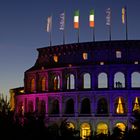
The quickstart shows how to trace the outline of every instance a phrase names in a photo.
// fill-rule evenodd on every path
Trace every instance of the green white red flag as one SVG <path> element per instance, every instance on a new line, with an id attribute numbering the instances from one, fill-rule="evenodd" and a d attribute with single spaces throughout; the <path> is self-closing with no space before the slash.
<path id="1" fill-rule="evenodd" d="M 74 14 L 74 28 L 77 29 L 79 28 L 79 10 L 76 10 Z"/>
<path id="2" fill-rule="evenodd" d="M 94 28 L 95 24 L 94 19 L 94 11 L 93 8 L 90 12 L 89 19 L 89 26 L 92 28 Z"/>

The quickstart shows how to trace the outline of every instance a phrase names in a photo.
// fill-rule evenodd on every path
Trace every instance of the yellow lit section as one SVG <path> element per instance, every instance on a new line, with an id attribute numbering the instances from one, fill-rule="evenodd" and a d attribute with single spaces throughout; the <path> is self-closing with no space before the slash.
<path id="1" fill-rule="evenodd" d="M 90 125 L 87 123 L 83 123 L 81 126 L 80 137 L 81 135 L 82 139 L 84 139 L 89 136 L 90 136 L 91 130 Z"/>
<path id="2" fill-rule="evenodd" d="M 75 128 L 73 123 L 69 122 L 68 125 L 69 130 L 70 129 L 74 129 Z"/>
<path id="3" fill-rule="evenodd" d="M 83 53 L 83 59 L 86 60 L 88 59 L 88 54 L 87 53 Z"/>
<path id="4" fill-rule="evenodd" d="M 35 79 L 32 79 L 31 82 L 31 92 L 34 92 L 35 90 Z"/>
<path id="5" fill-rule="evenodd" d="M 117 108 L 116 110 L 117 114 L 124 114 L 124 111 L 122 103 L 121 97 L 119 97 Z"/>
<path id="6" fill-rule="evenodd" d="M 140 110 L 140 105 L 139 104 L 138 97 L 135 98 L 135 99 L 133 111 Z"/>
<path id="7" fill-rule="evenodd" d="M 116 126 L 117 127 L 121 129 L 123 131 L 125 131 L 126 127 L 124 123 L 117 123 Z"/>
<path id="8" fill-rule="evenodd" d="M 97 134 L 102 134 L 100 133 L 104 134 L 108 134 L 108 128 L 107 124 L 103 123 L 99 123 L 97 126 Z"/>
<path id="9" fill-rule="evenodd" d="M 60 88 L 60 80 L 59 76 L 55 76 L 54 79 L 54 90 L 59 90 Z"/>
<path id="10" fill-rule="evenodd" d="M 53 56 L 54 62 L 58 62 L 58 56 L 55 55 Z"/>
<path id="11" fill-rule="evenodd" d="M 44 91 L 45 91 L 45 86 L 46 88 L 45 84 L 46 86 L 46 79 L 47 78 L 43 77 L 41 83 L 41 90 Z"/>
<path id="12" fill-rule="evenodd" d="M 20 90 L 20 93 L 24 93 L 24 90 Z"/>
<path id="13" fill-rule="evenodd" d="M 15 94 L 13 90 L 10 90 L 10 110 L 13 111 L 14 111 L 15 107 Z"/>

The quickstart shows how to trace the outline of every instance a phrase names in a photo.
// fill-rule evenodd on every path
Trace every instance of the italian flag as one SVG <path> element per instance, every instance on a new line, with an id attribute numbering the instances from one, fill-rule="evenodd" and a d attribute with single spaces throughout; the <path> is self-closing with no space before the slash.
<path id="1" fill-rule="evenodd" d="M 76 10 L 74 14 L 74 28 L 77 29 L 79 28 L 79 10 Z"/>
<path id="2" fill-rule="evenodd" d="M 90 27 L 94 27 L 95 23 L 94 25 L 94 10 L 92 10 L 90 11 L 89 20 L 89 25 Z"/>

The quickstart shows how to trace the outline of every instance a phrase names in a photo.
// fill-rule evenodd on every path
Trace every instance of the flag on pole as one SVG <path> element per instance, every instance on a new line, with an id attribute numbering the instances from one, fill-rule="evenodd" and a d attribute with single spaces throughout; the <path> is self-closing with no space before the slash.
<path id="1" fill-rule="evenodd" d="M 47 19 L 47 32 L 51 32 L 52 24 L 52 16 L 49 16 Z"/>
<path id="2" fill-rule="evenodd" d="M 125 24 L 126 18 L 125 20 L 126 16 L 126 8 L 123 7 L 122 10 L 122 23 Z"/>
<path id="3" fill-rule="evenodd" d="M 89 26 L 92 28 L 94 28 L 95 24 L 94 19 L 94 11 L 93 8 L 90 12 L 89 19 Z"/>
<path id="4" fill-rule="evenodd" d="M 79 10 L 76 10 L 74 14 L 74 28 L 77 29 L 79 28 Z"/>
<path id="5" fill-rule="evenodd" d="M 112 9 L 108 8 L 106 10 L 106 25 L 110 26 L 111 24 L 111 10 Z"/>
<path id="6" fill-rule="evenodd" d="M 65 26 L 65 13 L 64 12 L 60 14 L 60 28 L 58 29 L 63 30 L 64 30 Z"/>

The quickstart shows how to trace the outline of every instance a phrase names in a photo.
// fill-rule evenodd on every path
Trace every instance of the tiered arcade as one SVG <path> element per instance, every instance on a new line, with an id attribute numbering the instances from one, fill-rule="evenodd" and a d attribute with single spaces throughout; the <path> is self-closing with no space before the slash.
<path id="1" fill-rule="evenodd" d="M 35 65 L 25 72 L 24 83 L 24 93 L 17 93 L 15 97 L 16 101 L 15 109 L 17 114 L 24 114 L 26 112 L 36 112 L 39 114 L 44 113 L 48 121 L 45 123 L 47 124 L 55 122 L 57 123 L 61 120 L 67 118 L 70 126 L 80 130 L 81 137 L 88 136 L 92 130 L 92 132 L 103 133 L 107 134 L 107 133 L 112 131 L 113 127 L 117 126 L 124 130 L 126 126 L 131 127 L 129 120 L 134 110 L 140 110 L 140 40 L 130 40 L 128 41 L 107 41 L 93 42 L 69 44 L 41 48 L 37 49 L 39 53 Z"/>

